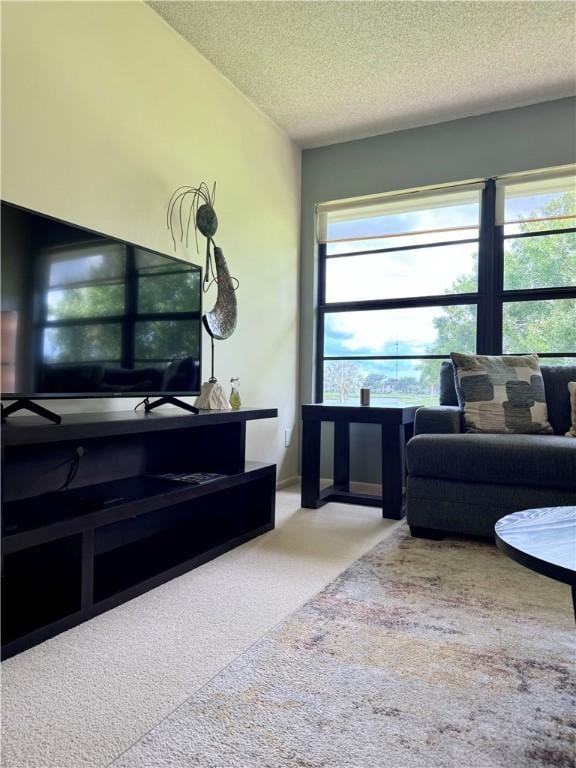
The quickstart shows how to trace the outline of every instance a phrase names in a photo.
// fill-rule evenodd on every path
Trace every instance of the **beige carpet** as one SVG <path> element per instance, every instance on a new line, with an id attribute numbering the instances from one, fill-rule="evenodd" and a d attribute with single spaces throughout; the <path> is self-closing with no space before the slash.
<path id="1" fill-rule="evenodd" d="M 114 768 L 567 768 L 574 766 L 575 684 L 573 673 L 574 627 L 569 588 L 516 565 L 490 544 L 450 539 L 439 543 L 412 539 L 404 528 L 386 539 L 234 662 L 113 764 Z"/>
<path id="2" fill-rule="evenodd" d="M 398 525 L 381 519 L 379 509 L 330 504 L 317 511 L 299 509 L 299 491 L 293 488 L 278 492 L 276 530 L 134 600 L 3 663 L 1 764 L 3 768 L 91 768 L 106 766 L 272 628 L 330 582 L 338 574 Z"/>

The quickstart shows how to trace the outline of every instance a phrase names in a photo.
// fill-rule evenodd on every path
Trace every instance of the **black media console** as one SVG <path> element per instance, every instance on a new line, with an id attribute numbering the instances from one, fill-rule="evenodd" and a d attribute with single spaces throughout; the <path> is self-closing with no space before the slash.
<path id="1" fill-rule="evenodd" d="M 2 658 L 7 658 L 97 615 L 274 528 L 276 466 L 245 461 L 245 421 L 277 417 L 277 409 L 241 409 L 237 411 L 205 411 L 193 416 L 174 410 L 159 413 L 127 412 L 67 415 L 59 426 L 35 417 L 11 417 L 3 427 L 2 456 L 3 480 L 2 561 Z M 81 454 L 78 473 L 67 490 L 58 490 L 66 478 L 71 462 Z"/>

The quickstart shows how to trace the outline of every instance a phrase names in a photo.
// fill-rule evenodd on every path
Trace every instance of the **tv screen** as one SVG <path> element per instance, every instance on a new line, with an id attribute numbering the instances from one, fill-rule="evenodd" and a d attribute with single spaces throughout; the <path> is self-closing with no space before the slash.
<path id="1" fill-rule="evenodd" d="M 193 264 L 1 202 L 1 389 L 3 398 L 176 395 L 198 394 L 200 389 L 201 331 L 201 268 Z"/>

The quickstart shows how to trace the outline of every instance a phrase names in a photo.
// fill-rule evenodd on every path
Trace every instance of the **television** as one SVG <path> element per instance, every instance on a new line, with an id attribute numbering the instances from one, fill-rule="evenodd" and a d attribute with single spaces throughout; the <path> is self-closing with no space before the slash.
<path id="1" fill-rule="evenodd" d="M 195 264 L 3 202 L 1 206 L 1 399 L 24 400 L 54 398 L 182 396 L 200 393 L 202 269 Z"/>

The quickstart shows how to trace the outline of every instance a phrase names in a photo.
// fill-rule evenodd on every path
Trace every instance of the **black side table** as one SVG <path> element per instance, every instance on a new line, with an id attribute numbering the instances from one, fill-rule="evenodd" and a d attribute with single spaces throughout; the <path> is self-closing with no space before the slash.
<path id="1" fill-rule="evenodd" d="M 302 507 L 315 509 L 330 501 L 382 507 L 382 517 L 390 519 L 401 519 L 405 467 L 404 454 L 405 444 L 412 435 L 415 413 L 420 406 L 391 405 L 387 406 L 356 406 L 324 404 L 302 405 L 302 479 L 301 502 Z M 366 494 L 354 494 L 350 492 L 350 450 L 349 443 L 351 423 L 375 423 L 381 425 L 382 463 L 382 497 Z M 334 485 L 320 491 L 321 425 L 322 421 L 334 422 Z"/>

